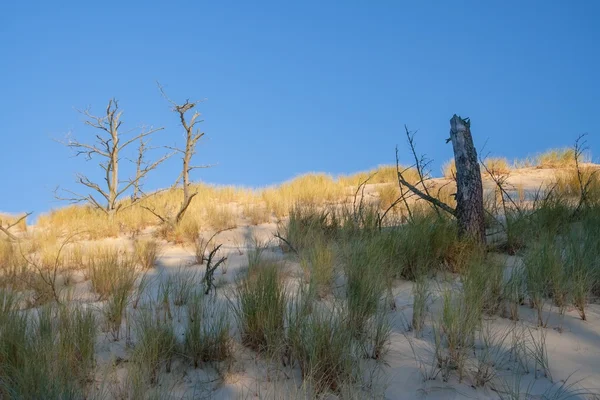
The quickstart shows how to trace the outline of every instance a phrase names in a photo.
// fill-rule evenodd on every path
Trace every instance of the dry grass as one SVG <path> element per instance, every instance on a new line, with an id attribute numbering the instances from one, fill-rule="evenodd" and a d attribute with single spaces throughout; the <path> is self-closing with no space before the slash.
<path id="1" fill-rule="evenodd" d="M 486 158 L 483 162 L 486 168 L 495 175 L 501 175 L 509 173 L 511 169 L 511 166 L 509 162 L 506 158 L 494 157 L 489 157 L 491 158 Z M 485 169 L 483 169 L 482 174 L 485 175 Z"/>
<path id="2" fill-rule="evenodd" d="M 155 266 L 156 261 L 160 254 L 160 244 L 156 240 L 150 239 L 137 239 L 134 243 L 134 253 L 137 260 L 140 266 L 144 269 L 149 269 Z"/>
<path id="3" fill-rule="evenodd" d="M 10 225 L 14 223 L 24 215 L 25 214 L 15 215 L 8 214 L 2 213 L 0 213 L 0 224 L 4 226 Z M 24 219 L 21 221 L 10 230 L 13 231 L 19 231 L 23 232 L 27 231 L 27 224 L 26 219 Z"/>
<path id="4" fill-rule="evenodd" d="M 506 158 L 496 157 L 488 157 L 483 162 L 485 166 L 489 170 L 495 174 L 506 174 L 510 172 L 512 168 L 510 162 Z M 456 171 L 455 160 L 451 159 L 444 164 L 442 168 L 443 177 L 447 179 L 455 179 Z M 481 173 L 484 178 L 487 174 L 485 168 L 481 167 Z"/>
<path id="5" fill-rule="evenodd" d="M 210 205 L 205 209 L 205 213 L 204 218 L 208 226 L 215 230 L 222 230 L 231 228 L 235 228 L 237 225 L 237 214 L 229 204 L 225 204 L 223 205 Z"/>
<path id="6" fill-rule="evenodd" d="M 556 172 L 556 189 L 558 193 L 569 198 L 579 197 L 581 193 L 581 186 L 586 186 L 586 184 L 590 194 L 590 198 L 595 199 L 600 199 L 600 167 L 588 165 L 580 166 L 580 173 L 579 175 L 576 168 L 565 168 Z"/>
<path id="7" fill-rule="evenodd" d="M 124 282 L 132 282 L 136 280 L 137 274 L 133 258 L 116 247 L 106 246 L 101 246 L 92 250 L 88 262 L 87 276 L 91 282 L 93 290 L 97 293 L 99 299 L 103 300 L 116 291 L 119 286 L 124 284 Z"/>
<path id="8" fill-rule="evenodd" d="M 575 152 L 573 148 L 563 148 L 559 149 L 552 149 L 540 154 L 535 157 L 535 162 L 534 166 L 538 168 L 558 168 L 573 167 L 575 163 Z M 579 162 L 585 162 L 585 159 L 580 159 Z"/>
<path id="9" fill-rule="evenodd" d="M 455 179 L 456 172 L 456 168 L 454 159 L 451 159 L 442 165 L 442 173 L 444 178 L 449 179 Z"/>
<path id="10" fill-rule="evenodd" d="M 270 222 L 271 216 L 271 211 L 267 209 L 265 205 L 264 206 L 261 201 L 260 203 L 248 203 L 244 204 L 243 211 L 243 216 L 249 220 L 252 225 L 258 225 L 264 223 Z"/>

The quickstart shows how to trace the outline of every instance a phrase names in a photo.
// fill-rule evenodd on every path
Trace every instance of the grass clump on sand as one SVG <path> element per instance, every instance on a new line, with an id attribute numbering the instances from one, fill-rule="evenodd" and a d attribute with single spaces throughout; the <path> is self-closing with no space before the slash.
<path id="1" fill-rule="evenodd" d="M 191 295 L 187 305 L 187 325 L 184 334 L 183 353 L 191 359 L 194 368 L 196 368 L 203 362 L 223 361 L 231 356 L 231 350 L 230 325 L 226 310 L 210 302 L 211 299 L 206 296 L 201 292 L 196 292 Z"/>
<path id="2" fill-rule="evenodd" d="M 281 350 L 284 328 L 284 322 L 288 301 L 288 296 L 280 275 L 278 263 L 264 261 L 251 267 L 248 272 L 248 276 L 240 282 L 236 290 L 236 298 L 234 306 L 234 311 L 240 331 L 242 344 L 258 352 L 272 355 Z"/>
<path id="3" fill-rule="evenodd" d="M 137 272 L 132 258 L 118 249 L 110 246 L 105 246 L 94 249 L 88 261 L 87 275 L 91 282 L 93 291 L 98 295 L 99 300 L 105 300 L 120 287 L 126 284 L 131 287 L 137 276 Z"/>
<path id="4" fill-rule="evenodd" d="M 134 253 L 137 260 L 140 266 L 144 269 L 148 269 L 153 268 L 160 254 L 160 244 L 156 240 L 150 239 L 137 239 L 134 243 Z"/>
<path id="5" fill-rule="evenodd" d="M 304 314 L 303 307 L 299 306 L 292 311 L 292 316 L 289 323 L 288 342 L 292 359 L 299 365 L 303 379 L 313 385 L 317 393 L 328 391 L 338 392 L 344 384 L 352 384 L 360 378 L 360 353 L 351 331 L 346 327 L 344 311 L 339 309 L 322 309 L 316 310 L 308 315 Z"/>
<path id="6" fill-rule="evenodd" d="M 87 384 L 95 365 L 95 345 L 97 325 L 93 312 L 78 305 L 64 306 L 48 305 L 40 308 L 33 314 L 18 313 L 16 297 L 6 292 L 1 292 L 0 297 L 3 306 L 0 312 L 0 367 L 0 395 L 4 398 L 41 398 L 50 399 L 83 398 L 87 392 Z"/>

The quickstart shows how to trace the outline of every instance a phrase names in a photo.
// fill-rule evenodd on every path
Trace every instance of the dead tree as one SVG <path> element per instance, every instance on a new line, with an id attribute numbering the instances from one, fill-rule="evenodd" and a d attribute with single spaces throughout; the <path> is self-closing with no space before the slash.
<path id="1" fill-rule="evenodd" d="M 122 142 L 121 128 L 122 122 L 121 117 L 123 112 L 119 108 L 117 100 L 110 99 L 103 116 L 92 115 L 89 110 L 79 111 L 86 117 L 85 124 L 95 129 L 95 143 L 89 144 L 70 138 L 64 144 L 75 151 L 75 156 L 84 156 L 88 162 L 95 157 L 100 159 L 99 165 L 104 172 L 103 184 L 93 181 L 83 174 L 78 173 L 76 181 L 88 190 L 89 194 L 81 194 L 74 191 L 62 189 L 69 197 L 59 195 L 58 190 L 54 193 L 58 199 L 69 201 L 73 203 L 87 203 L 95 208 L 105 212 L 110 219 L 122 208 L 130 207 L 141 199 L 132 196 L 132 201 L 126 205 L 119 201 L 126 192 L 135 187 L 139 190 L 140 184 L 147 174 L 167 159 L 170 155 L 165 155 L 152 163 L 144 164 L 140 161 L 135 176 L 127 180 L 120 180 L 119 170 L 122 153 L 126 148 L 137 141 L 141 141 L 142 145 L 139 150 L 141 154 L 141 160 L 146 149 L 143 139 L 165 128 L 142 128 L 140 133 Z"/>
<path id="2" fill-rule="evenodd" d="M 457 220 L 459 237 L 472 239 L 479 243 L 485 243 L 485 226 L 483 200 L 483 187 L 478 159 L 470 130 L 470 119 L 463 119 L 455 114 L 450 121 L 450 137 L 447 142 L 452 142 L 456 168 L 456 178 L 457 188 L 456 199 L 457 205 L 455 209 L 431 195 L 427 189 L 421 190 L 415 185 L 410 184 L 403 176 L 402 171 L 398 170 L 398 177 L 399 185 L 404 185 L 414 194 L 433 205 L 436 210 L 440 209 L 454 216 Z M 409 140 L 414 157 L 418 160 L 413 143 L 409 134 Z M 420 169 L 417 161 L 417 168 Z"/>
<path id="3" fill-rule="evenodd" d="M 138 155 L 135 161 L 136 169 L 136 178 L 134 182 L 133 188 L 132 201 L 136 201 L 142 197 L 142 184 L 141 179 L 138 178 L 142 176 L 143 169 L 147 164 L 145 161 L 145 155 L 147 148 L 147 142 L 141 138 L 138 148 Z"/>
<path id="4" fill-rule="evenodd" d="M 485 243 L 485 224 L 483 200 L 483 187 L 479 162 L 470 129 L 470 120 L 461 118 L 455 114 L 450 121 L 450 137 L 448 141 L 452 142 L 456 169 L 456 181 L 457 185 L 456 202 L 456 214 L 459 236 L 468 237 L 480 243 Z"/>
<path id="5" fill-rule="evenodd" d="M 180 174 L 175 183 L 175 187 L 182 181 L 183 196 L 183 200 L 174 218 L 169 222 L 176 226 L 183 218 L 193 199 L 198 193 L 191 190 L 190 172 L 196 169 L 209 168 L 211 165 L 192 165 L 192 159 L 196 152 L 196 147 L 199 140 L 206 134 L 195 126 L 199 123 L 204 121 L 198 119 L 201 115 L 197 110 L 187 119 L 186 114 L 195 107 L 201 101 L 190 102 L 188 98 L 183 104 L 178 104 L 169 98 L 166 94 L 162 86 L 158 84 L 159 89 L 164 98 L 172 105 L 172 111 L 176 113 L 184 130 L 185 140 L 185 147 L 167 147 L 175 152 L 181 154 L 182 158 L 182 169 Z M 155 210 L 149 210 L 152 212 L 164 222 L 168 222 L 165 218 L 156 214 Z"/>

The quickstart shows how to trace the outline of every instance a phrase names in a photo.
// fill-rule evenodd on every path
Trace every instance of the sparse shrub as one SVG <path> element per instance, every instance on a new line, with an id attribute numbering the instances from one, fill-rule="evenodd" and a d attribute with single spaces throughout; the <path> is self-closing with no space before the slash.
<path id="1" fill-rule="evenodd" d="M 284 319 L 287 307 L 287 294 L 278 272 L 278 265 L 274 263 L 264 262 L 252 270 L 250 275 L 239 284 L 236 290 L 237 301 L 234 305 L 234 311 L 238 322 L 243 344 L 256 351 L 273 354 L 277 349 L 281 349 L 284 325 Z"/>
<path id="2" fill-rule="evenodd" d="M 483 162 L 485 166 L 491 173 L 496 174 L 504 175 L 509 173 L 511 169 L 509 162 L 506 158 L 492 157 L 490 158 L 486 158 Z"/>
<path id="3" fill-rule="evenodd" d="M 375 189 L 378 195 L 378 201 L 379 209 L 385 211 L 394 204 L 396 200 L 400 198 L 400 191 L 397 183 L 395 184 L 387 184 L 379 186 Z M 400 209 L 401 207 L 399 204 L 394 207 Z"/>
<path id="4" fill-rule="evenodd" d="M 390 339 L 392 331 L 392 325 L 391 325 L 387 315 L 387 310 L 382 303 L 369 322 L 369 325 L 367 329 L 368 335 L 368 339 L 366 355 L 372 359 L 381 361 L 384 360 L 389 349 Z"/>
<path id="5" fill-rule="evenodd" d="M 371 241 L 367 239 L 354 239 L 345 244 L 342 255 L 346 280 L 346 301 L 348 313 L 348 328 L 359 338 L 365 333 L 367 321 L 374 315 L 377 310 L 386 287 L 386 278 L 391 278 L 390 274 L 385 272 L 384 265 L 380 264 L 380 255 L 375 251 L 379 248 L 372 245 Z"/>
<path id="6" fill-rule="evenodd" d="M 557 244 L 553 236 L 549 235 L 544 235 L 529 249 L 524 258 L 526 287 L 531 305 L 537 312 L 538 325 L 542 327 L 547 326 L 543 316 L 543 312 L 545 304 L 545 298 L 550 295 L 552 274 L 552 270 L 561 268 L 560 252 L 557 248 Z"/>
<path id="7" fill-rule="evenodd" d="M 338 392 L 344 384 L 353 383 L 360 378 L 359 351 L 352 333 L 347 327 L 343 310 L 337 309 L 330 310 L 326 309 L 315 311 L 309 315 L 304 315 L 302 306 L 298 306 L 290 321 L 290 326 L 288 340 L 292 357 L 299 365 L 304 380 L 313 384 L 317 393 L 328 391 Z"/>
<path id="8" fill-rule="evenodd" d="M 319 210 L 312 206 L 306 206 L 296 205 L 289 211 L 289 220 L 280 234 L 295 250 L 300 251 L 304 248 L 310 248 L 317 241 L 325 242 L 333 238 L 338 231 L 339 227 L 334 213 L 324 210 Z"/>
<path id="9" fill-rule="evenodd" d="M 443 292 L 443 307 L 442 312 L 438 320 L 434 322 L 434 337 L 437 362 L 441 370 L 444 380 L 447 381 L 452 371 L 457 371 L 459 380 L 460 381 L 464 378 L 465 368 L 469 353 L 469 349 L 473 346 L 476 329 L 480 326 L 481 316 L 481 311 L 480 304 L 469 304 L 466 295 L 462 293 L 453 293 L 452 289 L 448 289 Z"/>
<path id="10" fill-rule="evenodd" d="M 171 367 L 172 361 L 177 349 L 177 341 L 172 320 L 164 316 L 166 315 L 153 308 L 145 309 L 135 314 L 134 323 L 134 329 L 137 340 L 132 355 L 132 360 L 145 375 L 149 380 L 150 385 L 155 385 L 158 381 L 158 375 L 163 366 L 167 373 L 171 372 Z"/>
<path id="11" fill-rule="evenodd" d="M 159 243 L 155 240 L 151 239 L 137 239 L 134 243 L 134 251 L 138 262 L 143 269 L 148 269 L 153 268 L 160 254 L 160 247 Z"/>
<path id="12" fill-rule="evenodd" d="M 134 282 L 137 275 L 134 264 L 131 258 L 125 254 L 121 254 L 118 249 L 109 247 L 100 247 L 95 249 L 89 260 L 87 273 L 88 277 L 91 281 L 93 290 L 98 294 L 99 300 L 104 300 L 125 282 Z"/>
<path id="13" fill-rule="evenodd" d="M 244 216 L 249 219 L 252 225 L 257 225 L 269 222 L 271 217 L 271 213 L 266 207 L 261 204 L 251 204 L 248 203 L 244 204 L 243 213 Z"/>
<path id="14" fill-rule="evenodd" d="M 191 357 L 195 369 L 202 362 L 222 361 L 230 357 L 231 353 L 230 335 L 229 334 L 230 327 L 226 309 L 209 303 L 210 299 L 206 297 L 203 293 L 198 291 L 192 294 L 187 304 L 188 318 L 185 334 L 184 345 L 185 354 Z"/>
<path id="15" fill-rule="evenodd" d="M 598 252 L 598 233 L 597 228 L 588 230 L 574 229 L 565 238 L 565 247 L 564 251 L 565 269 L 563 277 L 569 280 L 568 288 L 570 292 L 570 297 L 582 320 L 586 320 L 587 318 L 585 311 L 594 287 L 598 281 L 600 269 L 596 266 L 600 252 Z"/>
<path id="16" fill-rule="evenodd" d="M 236 227 L 237 225 L 236 217 L 234 212 L 228 204 L 223 205 L 211 205 L 206 208 L 205 220 L 210 227 L 216 230 L 222 230 Z"/>
<path id="17" fill-rule="evenodd" d="M 539 168 L 561 168 L 570 167 L 574 166 L 575 162 L 575 150 L 572 148 L 563 148 L 559 149 L 552 149 L 540 154 L 535 157 L 535 166 Z M 583 162 L 588 161 L 582 157 L 578 162 Z"/>
<path id="18" fill-rule="evenodd" d="M 307 248 L 301 251 L 300 257 L 302 266 L 305 272 L 313 283 L 317 287 L 317 291 L 320 296 L 324 296 L 329 290 L 334 277 L 334 252 L 330 244 L 319 242 L 315 242 L 314 247 Z"/>
<path id="19" fill-rule="evenodd" d="M 503 298 L 505 303 L 508 308 L 508 315 L 511 320 L 515 321 L 519 321 L 519 307 L 523 302 L 525 295 L 525 283 L 524 272 L 522 268 L 513 267 L 511 271 L 510 276 L 503 288 Z"/>
<path id="20" fill-rule="evenodd" d="M 95 365 L 95 344 L 97 328 L 97 323 L 93 311 L 76 305 L 58 307 L 58 327 L 57 331 L 59 339 L 57 348 L 58 352 L 57 360 L 66 364 L 63 371 L 69 375 L 76 376 L 82 384 L 87 380 Z"/>
<path id="21" fill-rule="evenodd" d="M 426 314 L 427 312 L 427 304 L 431 294 L 430 292 L 428 279 L 425 274 L 421 274 L 416 277 L 413 283 L 413 305 L 412 328 L 414 331 L 416 336 L 420 336 L 425 323 Z"/>
<path id="22" fill-rule="evenodd" d="M 582 186 L 588 191 L 587 197 L 593 202 L 597 202 L 600 198 L 600 170 L 597 166 L 581 165 L 580 164 L 579 171 L 574 167 L 564 168 L 556 172 L 556 190 L 558 194 L 568 199 L 580 199 Z"/>
<path id="23" fill-rule="evenodd" d="M 132 292 L 134 288 L 135 276 L 133 275 L 125 275 L 123 280 L 115 281 L 111 283 L 110 291 L 108 294 L 107 300 L 102 309 L 106 328 L 111 334 L 114 340 L 119 340 L 122 321 L 126 313 L 126 309 L 130 302 Z"/>
<path id="24" fill-rule="evenodd" d="M 30 399 L 37 398 L 52 399 L 81 398 L 85 397 L 84 393 L 94 365 L 94 355 L 96 324 L 92 312 L 78 306 L 64 307 L 50 305 L 39 308 L 35 314 L 17 313 L 15 308 L 10 306 L 2 310 L 0 329 L 0 377 L 0 393 L 1 397 Z"/>
<path id="25" fill-rule="evenodd" d="M 456 270 L 460 267 L 461 259 L 469 248 L 460 244 L 457 237 L 456 224 L 447 217 L 439 217 L 431 213 L 413 215 L 413 219 L 406 224 L 398 228 L 398 234 L 399 252 L 401 256 L 398 260 L 397 267 L 400 273 L 404 278 L 412 280 L 418 275 L 423 273 L 427 274 L 442 267 L 445 263 L 451 270 Z"/>
<path id="26" fill-rule="evenodd" d="M 494 330 L 491 323 L 486 323 L 479 332 L 479 345 L 474 348 L 475 358 L 473 365 L 473 380 L 476 387 L 483 387 L 494 381 L 503 370 L 507 369 L 511 356 L 510 351 L 507 351 L 505 347 L 515 328 L 511 328 L 500 330 Z"/>
<path id="27" fill-rule="evenodd" d="M 169 277 L 172 282 L 173 301 L 174 305 L 179 306 L 186 305 L 193 295 L 194 291 L 198 289 L 200 283 L 196 271 L 190 271 L 183 267 L 180 267 L 174 275 Z"/>
<path id="28" fill-rule="evenodd" d="M 24 261 L 21 257 L 15 245 L 7 240 L 0 240 L 0 286 L 5 286 L 9 285 L 18 289 L 20 286 L 18 277 L 22 275 L 24 271 Z"/>

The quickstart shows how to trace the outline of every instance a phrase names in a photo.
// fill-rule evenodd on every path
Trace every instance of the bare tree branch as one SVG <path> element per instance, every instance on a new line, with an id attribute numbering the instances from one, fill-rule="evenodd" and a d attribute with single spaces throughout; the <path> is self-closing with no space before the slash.
<path id="1" fill-rule="evenodd" d="M 403 174 L 404 171 L 399 171 L 398 150 L 396 147 L 396 155 L 397 171 L 398 181 L 402 191 L 402 184 L 413 193 L 430 204 L 439 215 L 439 208 L 454 216 L 456 211 L 453 208 L 432 196 L 430 195 L 429 190 L 426 184 L 428 174 L 423 170 L 429 163 L 425 161 L 424 157 L 418 157 L 414 142 L 414 136 L 417 132 L 410 132 L 405 125 L 405 131 L 411 152 L 415 160 L 415 165 L 420 179 L 417 185 L 423 185 L 423 191 L 417 188 L 416 185 L 413 185 L 406 180 Z M 409 205 L 405 202 L 407 209 Z"/>
<path id="2" fill-rule="evenodd" d="M 96 156 L 100 157 L 99 167 L 104 171 L 103 184 L 98 183 L 93 181 L 83 174 L 77 174 L 77 183 L 89 189 L 92 193 L 96 193 L 102 197 L 105 203 L 103 206 L 92 194 L 81 194 L 68 190 L 63 190 L 69 197 L 59 196 L 55 190 L 55 197 L 60 200 L 65 200 L 75 203 L 88 202 L 92 207 L 103 210 L 110 218 L 125 205 L 119 199 L 134 186 L 133 200 L 130 206 L 139 200 L 141 182 L 149 172 L 153 170 L 173 154 L 168 154 L 149 164 L 144 163 L 144 153 L 148 150 L 144 139 L 165 128 L 142 128 L 140 133 L 121 143 L 121 139 L 123 134 L 120 130 L 122 123 L 121 117 L 123 113 L 119 108 L 118 100 L 110 99 L 103 116 L 92 115 L 89 109 L 78 111 L 87 118 L 84 123 L 100 132 L 94 135 L 97 144 L 85 143 L 69 138 L 65 145 L 74 150 L 75 156 L 84 155 L 87 161 Z M 123 150 L 136 141 L 140 141 L 135 177 L 125 180 L 119 180 L 119 166 Z"/>
<path id="3" fill-rule="evenodd" d="M 14 241 L 18 240 L 18 237 L 13 234 L 9 231 L 12 227 L 16 226 L 25 219 L 32 214 L 32 212 L 28 212 L 13 222 L 12 223 L 8 223 L 7 226 L 4 226 L 4 220 L 3 222 L 0 218 L 0 231 L 4 233 L 9 239 Z"/>
<path id="4" fill-rule="evenodd" d="M 204 136 L 204 132 L 195 129 L 196 124 L 203 121 L 199 119 L 200 113 L 195 111 L 189 119 L 186 119 L 186 113 L 194 108 L 201 101 L 190 102 L 188 98 L 183 104 L 179 104 L 169 98 L 161 84 L 157 82 L 158 88 L 161 94 L 172 106 L 172 111 L 178 115 L 181 124 L 184 129 L 186 140 L 184 148 L 168 147 L 170 149 L 178 153 L 182 154 L 182 168 L 181 173 L 175 182 L 174 187 L 177 186 L 180 180 L 182 181 L 183 191 L 184 198 L 172 224 L 176 225 L 182 220 L 192 200 L 197 194 L 197 192 L 191 193 L 190 188 L 191 183 L 189 175 L 192 170 L 212 167 L 209 165 L 191 165 L 192 159 L 196 152 L 196 147 L 199 140 Z"/>

